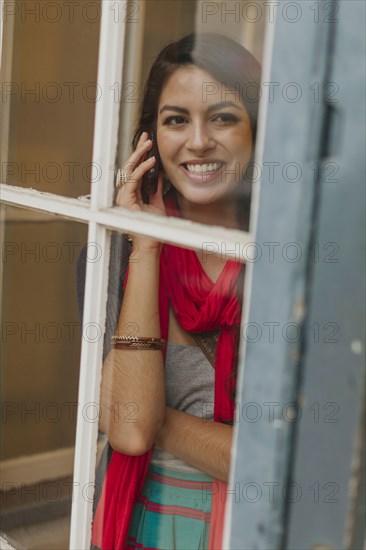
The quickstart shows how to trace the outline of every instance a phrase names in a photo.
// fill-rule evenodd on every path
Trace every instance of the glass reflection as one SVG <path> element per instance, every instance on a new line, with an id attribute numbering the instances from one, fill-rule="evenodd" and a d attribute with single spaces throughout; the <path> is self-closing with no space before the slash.
<path id="1" fill-rule="evenodd" d="M 4 30 L 2 60 L 2 98 L 1 181 L 11 185 L 36 189 L 70 197 L 75 197 L 89 193 L 92 174 L 92 154 L 94 114 L 99 93 L 96 81 L 97 71 L 101 6 L 100 1 L 86 2 L 32 2 L 24 1 L 14 2 L 6 1 L 4 8 Z"/>
<path id="2" fill-rule="evenodd" d="M 169 192 L 176 200 L 180 217 L 207 224 L 248 230 L 251 192 L 255 167 L 255 149 L 261 70 L 257 57 L 261 57 L 264 28 L 264 17 L 257 18 L 255 26 L 249 9 L 244 11 L 244 1 L 239 17 L 232 18 L 215 13 L 204 13 L 208 6 L 198 3 L 183 3 L 180 8 L 185 13 L 180 31 L 174 35 L 175 17 L 167 10 L 167 16 L 172 25 L 153 33 L 146 35 L 141 55 L 130 54 L 131 64 L 139 66 L 140 71 L 135 71 L 136 81 L 127 83 L 135 85 L 134 102 L 125 101 L 122 106 L 119 157 L 118 166 L 124 170 L 125 180 L 133 180 L 140 189 L 143 203 L 151 203 L 161 174 L 163 197 Z M 118 180 L 122 187 L 116 197 L 116 204 L 131 207 L 124 199 L 123 178 Z M 145 8 L 153 19 L 154 9 L 166 5 L 163 1 L 149 2 Z M 182 34 L 187 37 L 180 42 L 179 50 L 175 51 L 176 45 L 166 46 Z M 143 206 L 143 210 L 171 215 L 167 208 L 150 209 Z M 125 72 L 128 73 L 129 59 L 127 54 Z M 194 35 L 186 35 L 194 28 L 198 29 Z M 218 16 L 222 22 L 218 26 Z"/>
<path id="3" fill-rule="evenodd" d="M 81 333 L 75 297 L 76 261 L 87 234 L 87 228 L 73 222 L 56 219 L 52 216 L 31 212 L 19 208 L 3 207 L 2 237 L 2 298 L 1 395 L 3 419 L 1 449 L 1 511 L 2 529 L 16 547 L 37 548 L 67 548 L 72 498 L 72 484 L 76 421 Z"/>
<path id="4" fill-rule="evenodd" d="M 106 343 L 102 382 L 100 431 L 109 439 L 98 468 L 92 539 L 93 548 L 102 548 L 112 541 L 120 541 L 121 547 L 194 548 L 222 547 L 222 533 L 232 442 L 244 274 L 245 265 L 214 255 L 161 243 L 148 236 L 130 235 L 131 242 L 115 236 L 126 247 L 126 259 L 116 267 L 111 261 L 109 299 L 114 302 L 107 315 L 107 330 L 110 336 Z M 253 55 L 237 41 L 218 33 L 191 33 L 165 46 L 153 63 L 148 77 L 131 153 L 120 165 L 116 204 L 132 210 L 183 218 L 197 222 L 244 230 L 248 229 L 259 95 L 260 65 Z"/>

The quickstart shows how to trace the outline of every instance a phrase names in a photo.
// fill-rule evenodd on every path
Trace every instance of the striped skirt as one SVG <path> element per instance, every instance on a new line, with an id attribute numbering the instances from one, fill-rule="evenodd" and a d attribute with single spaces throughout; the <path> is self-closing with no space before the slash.
<path id="1" fill-rule="evenodd" d="M 146 480 L 139 499 L 135 504 L 128 535 L 127 549 L 189 550 L 207 550 L 209 537 L 212 500 L 212 477 L 202 473 L 184 473 L 170 470 L 150 464 Z"/>

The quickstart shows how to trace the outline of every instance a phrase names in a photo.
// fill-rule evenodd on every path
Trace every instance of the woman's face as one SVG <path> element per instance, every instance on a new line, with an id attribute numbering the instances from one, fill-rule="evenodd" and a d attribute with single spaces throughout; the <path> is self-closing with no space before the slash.
<path id="1" fill-rule="evenodd" d="M 177 190 L 186 200 L 200 204 L 210 204 L 229 197 L 238 186 L 252 153 L 252 137 L 249 117 L 245 108 L 238 95 L 230 91 L 207 72 L 194 66 L 176 69 L 163 87 L 159 102 L 157 118 L 157 143 L 165 174 Z"/>

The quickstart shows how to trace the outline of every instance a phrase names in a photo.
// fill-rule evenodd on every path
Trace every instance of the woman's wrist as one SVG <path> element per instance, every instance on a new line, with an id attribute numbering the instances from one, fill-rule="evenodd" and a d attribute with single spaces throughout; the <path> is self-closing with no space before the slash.
<path id="1" fill-rule="evenodd" d="M 132 238 L 132 249 L 133 259 L 140 255 L 146 255 L 159 256 L 163 245 L 164 244 L 158 241 L 153 241 L 150 239 L 140 238 L 136 238 L 134 235 Z"/>

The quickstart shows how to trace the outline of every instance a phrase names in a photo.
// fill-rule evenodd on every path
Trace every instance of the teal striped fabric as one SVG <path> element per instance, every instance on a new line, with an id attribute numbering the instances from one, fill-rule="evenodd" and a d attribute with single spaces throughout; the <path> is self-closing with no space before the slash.
<path id="1" fill-rule="evenodd" d="M 208 546 L 212 500 L 212 477 L 202 473 L 186 473 L 170 470 L 151 464 L 141 495 L 135 505 L 130 527 L 127 546 L 129 550 L 135 549 L 184 550 L 207 550 Z"/>

